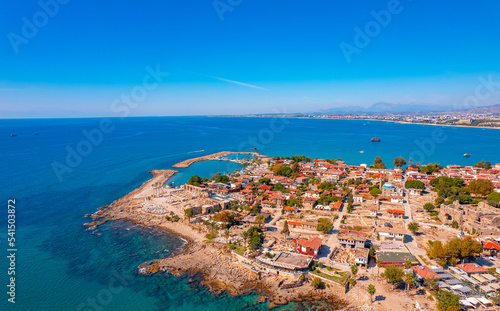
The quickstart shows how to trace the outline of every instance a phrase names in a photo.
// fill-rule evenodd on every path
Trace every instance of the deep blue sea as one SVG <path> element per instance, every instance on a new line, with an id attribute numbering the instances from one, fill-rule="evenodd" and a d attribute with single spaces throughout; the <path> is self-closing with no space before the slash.
<path id="1" fill-rule="evenodd" d="M 0 199 L 4 207 L 0 215 L 0 250 L 3 254 L 0 263 L 0 284 L 4 290 L 0 294 L 0 310 L 247 310 L 267 310 L 267 304 L 255 304 L 257 295 L 236 298 L 225 295 L 214 296 L 204 289 L 187 285 L 184 280 L 167 275 L 139 276 L 135 267 L 145 261 L 171 255 L 185 243 L 175 235 L 120 222 L 108 223 L 101 228 L 102 235 L 93 235 L 82 225 L 86 220 L 83 216 L 123 196 L 150 178 L 149 169 L 167 169 L 181 160 L 225 150 L 236 151 L 249 151 L 254 148 L 267 155 L 303 155 L 322 158 L 341 158 L 350 164 L 371 163 L 377 155 L 390 167 L 395 157 L 413 158 L 415 163 L 472 164 L 484 159 L 500 163 L 500 130 L 411 125 L 372 121 L 202 117 L 150 117 L 152 118 L 0 120 Z M 7 204 L 8 199 L 16 199 L 16 304 L 8 303 Z M 182 183 L 194 174 L 207 177 L 219 171 L 230 172 L 240 167 L 233 162 L 213 161 L 195 164 L 175 176 L 172 181 Z M 375 136 L 382 138 L 380 143 L 369 142 Z M 471 158 L 464 158 L 463 153 L 471 153 Z"/>

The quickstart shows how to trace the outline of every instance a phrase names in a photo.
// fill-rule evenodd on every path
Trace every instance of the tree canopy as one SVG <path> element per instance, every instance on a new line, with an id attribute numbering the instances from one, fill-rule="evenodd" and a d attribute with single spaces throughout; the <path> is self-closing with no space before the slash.
<path id="1" fill-rule="evenodd" d="M 376 197 L 382 193 L 382 192 L 379 188 L 375 188 L 375 187 L 371 189 L 370 192 L 371 195 L 376 198 Z"/>
<path id="2" fill-rule="evenodd" d="M 409 180 L 405 182 L 405 188 L 408 189 L 419 189 L 423 190 L 425 189 L 425 185 L 422 181 L 416 180 Z"/>
<path id="3" fill-rule="evenodd" d="M 440 290 L 437 294 L 436 296 L 437 300 L 437 307 L 439 311 L 457 311 L 461 309 L 461 306 L 459 302 L 459 296 L 454 294 L 450 291 Z"/>
<path id="4" fill-rule="evenodd" d="M 473 260 L 476 254 L 482 253 L 483 249 L 482 245 L 470 237 L 460 238 L 457 237 L 449 240 L 444 246 L 441 241 L 437 241 L 431 242 L 427 252 L 428 257 L 433 259 L 437 259 L 439 263 L 443 265 L 446 263 L 454 264 L 457 260 L 461 260 L 466 259 Z"/>
<path id="5" fill-rule="evenodd" d="M 317 230 L 323 232 L 328 232 L 332 229 L 333 225 L 332 221 L 328 218 L 319 218 L 318 221 Z"/>
<path id="6" fill-rule="evenodd" d="M 500 193 L 498 192 L 493 192 L 487 197 L 488 203 L 488 204 L 494 207 L 500 208 Z"/>
<path id="7" fill-rule="evenodd" d="M 402 166 L 406 165 L 406 160 L 404 158 L 400 157 L 396 157 L 393 162 L 394 166 L 399 167 L 404 167 Z"/>
<path id="8" fill-rule="evenodd" d="M 383 275 L 387 280 L 387 282 L 393 284 L 393 285 L 398 283 L 401 282 L 404 275 L 404 270 L 402 266 L 398 265 L 389 265 L 385 266 L 385 271 Z"/>
<path id="9" fill-rule="evenodd" d="M 196 175 L 192 176 L 188 181 L 188 184 L 196 186 L 199 186 L 203 181 L 203 180 L 200 176 Z"/>
<path id="10" fill-rule="evenodd" d="M 467 187 L 466 186 L 466 190 L 470 193 L 482 196 L 487 196 L 493 192 L 494 188 L 493 184 L 490 180 L 482 179 L 475 179 L 471 181 L 470 181 Z"/>

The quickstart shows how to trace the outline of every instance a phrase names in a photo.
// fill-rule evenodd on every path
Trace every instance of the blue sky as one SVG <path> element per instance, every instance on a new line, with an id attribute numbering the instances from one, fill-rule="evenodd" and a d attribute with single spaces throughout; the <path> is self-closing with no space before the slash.
<path id="1" fill-rule="evenodd" d="M 3 0 L 0 6 L 0 118 L 31 117 L 121 116 L 116 108 L 127 104 L 131 116 L 268 113 L 273 112 L 309 112 L 334 107 L 355 105 L 369 106 L 377 102 L 459 105 L 469 96 L 474 96 L 480 77 L 500 82 L 499 2 L 494 0 L 476 1 L 362 1 L 269 1 L 251 0 L 116 1 L 77 1 L 73 0 L 25 1 Z M 480 105 L 500 104 L 500 86 L 481 96 Z M 148 80 L 148 67 L 162 72 L 161 80 Z M 370 42 L 356 45 L 356 27 L 360 29 Z M 357 50 L 347 57 L 341 48 L 342 44 Z M 382 10 L 389 12 L 380 23 L 374 16 Z M 133 96 L 128 104 L 122 97 Z M 146 91 L 144 79 L 150 81 Z"/>

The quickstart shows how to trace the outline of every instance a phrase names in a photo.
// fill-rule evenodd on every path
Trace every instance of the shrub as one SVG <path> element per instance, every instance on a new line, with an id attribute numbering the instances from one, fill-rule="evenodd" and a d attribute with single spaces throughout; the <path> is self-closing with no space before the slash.
<path id="1" fill-rule="evenodd" d="M 311 283 L 312 286 L 317 289 L 321 289 L 325 288 L 325 284 L 321 279 L 316 277 L 316 279 L 315 277 Z"/>

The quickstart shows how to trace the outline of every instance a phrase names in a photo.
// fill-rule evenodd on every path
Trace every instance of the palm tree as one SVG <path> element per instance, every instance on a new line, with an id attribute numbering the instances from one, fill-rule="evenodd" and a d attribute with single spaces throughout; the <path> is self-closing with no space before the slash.
<path id="1" fill-rule="evenodd" d="M 371 304 L 373 301 L 373 296 L 376 292 L 376 289 L 374 285 L 373 284 L 369 284 L 367 290 L 370 295 L 371 299 Z"/>
<path id="2" fill-rule="evenodd" d="M 414 277 L 413 273 L 408 273 L 405 275 L 405 279 L 407 290 L 407 295 L 409 290 L 409 289 L 411 285 L 415 284 L 415 275 Z"/>

